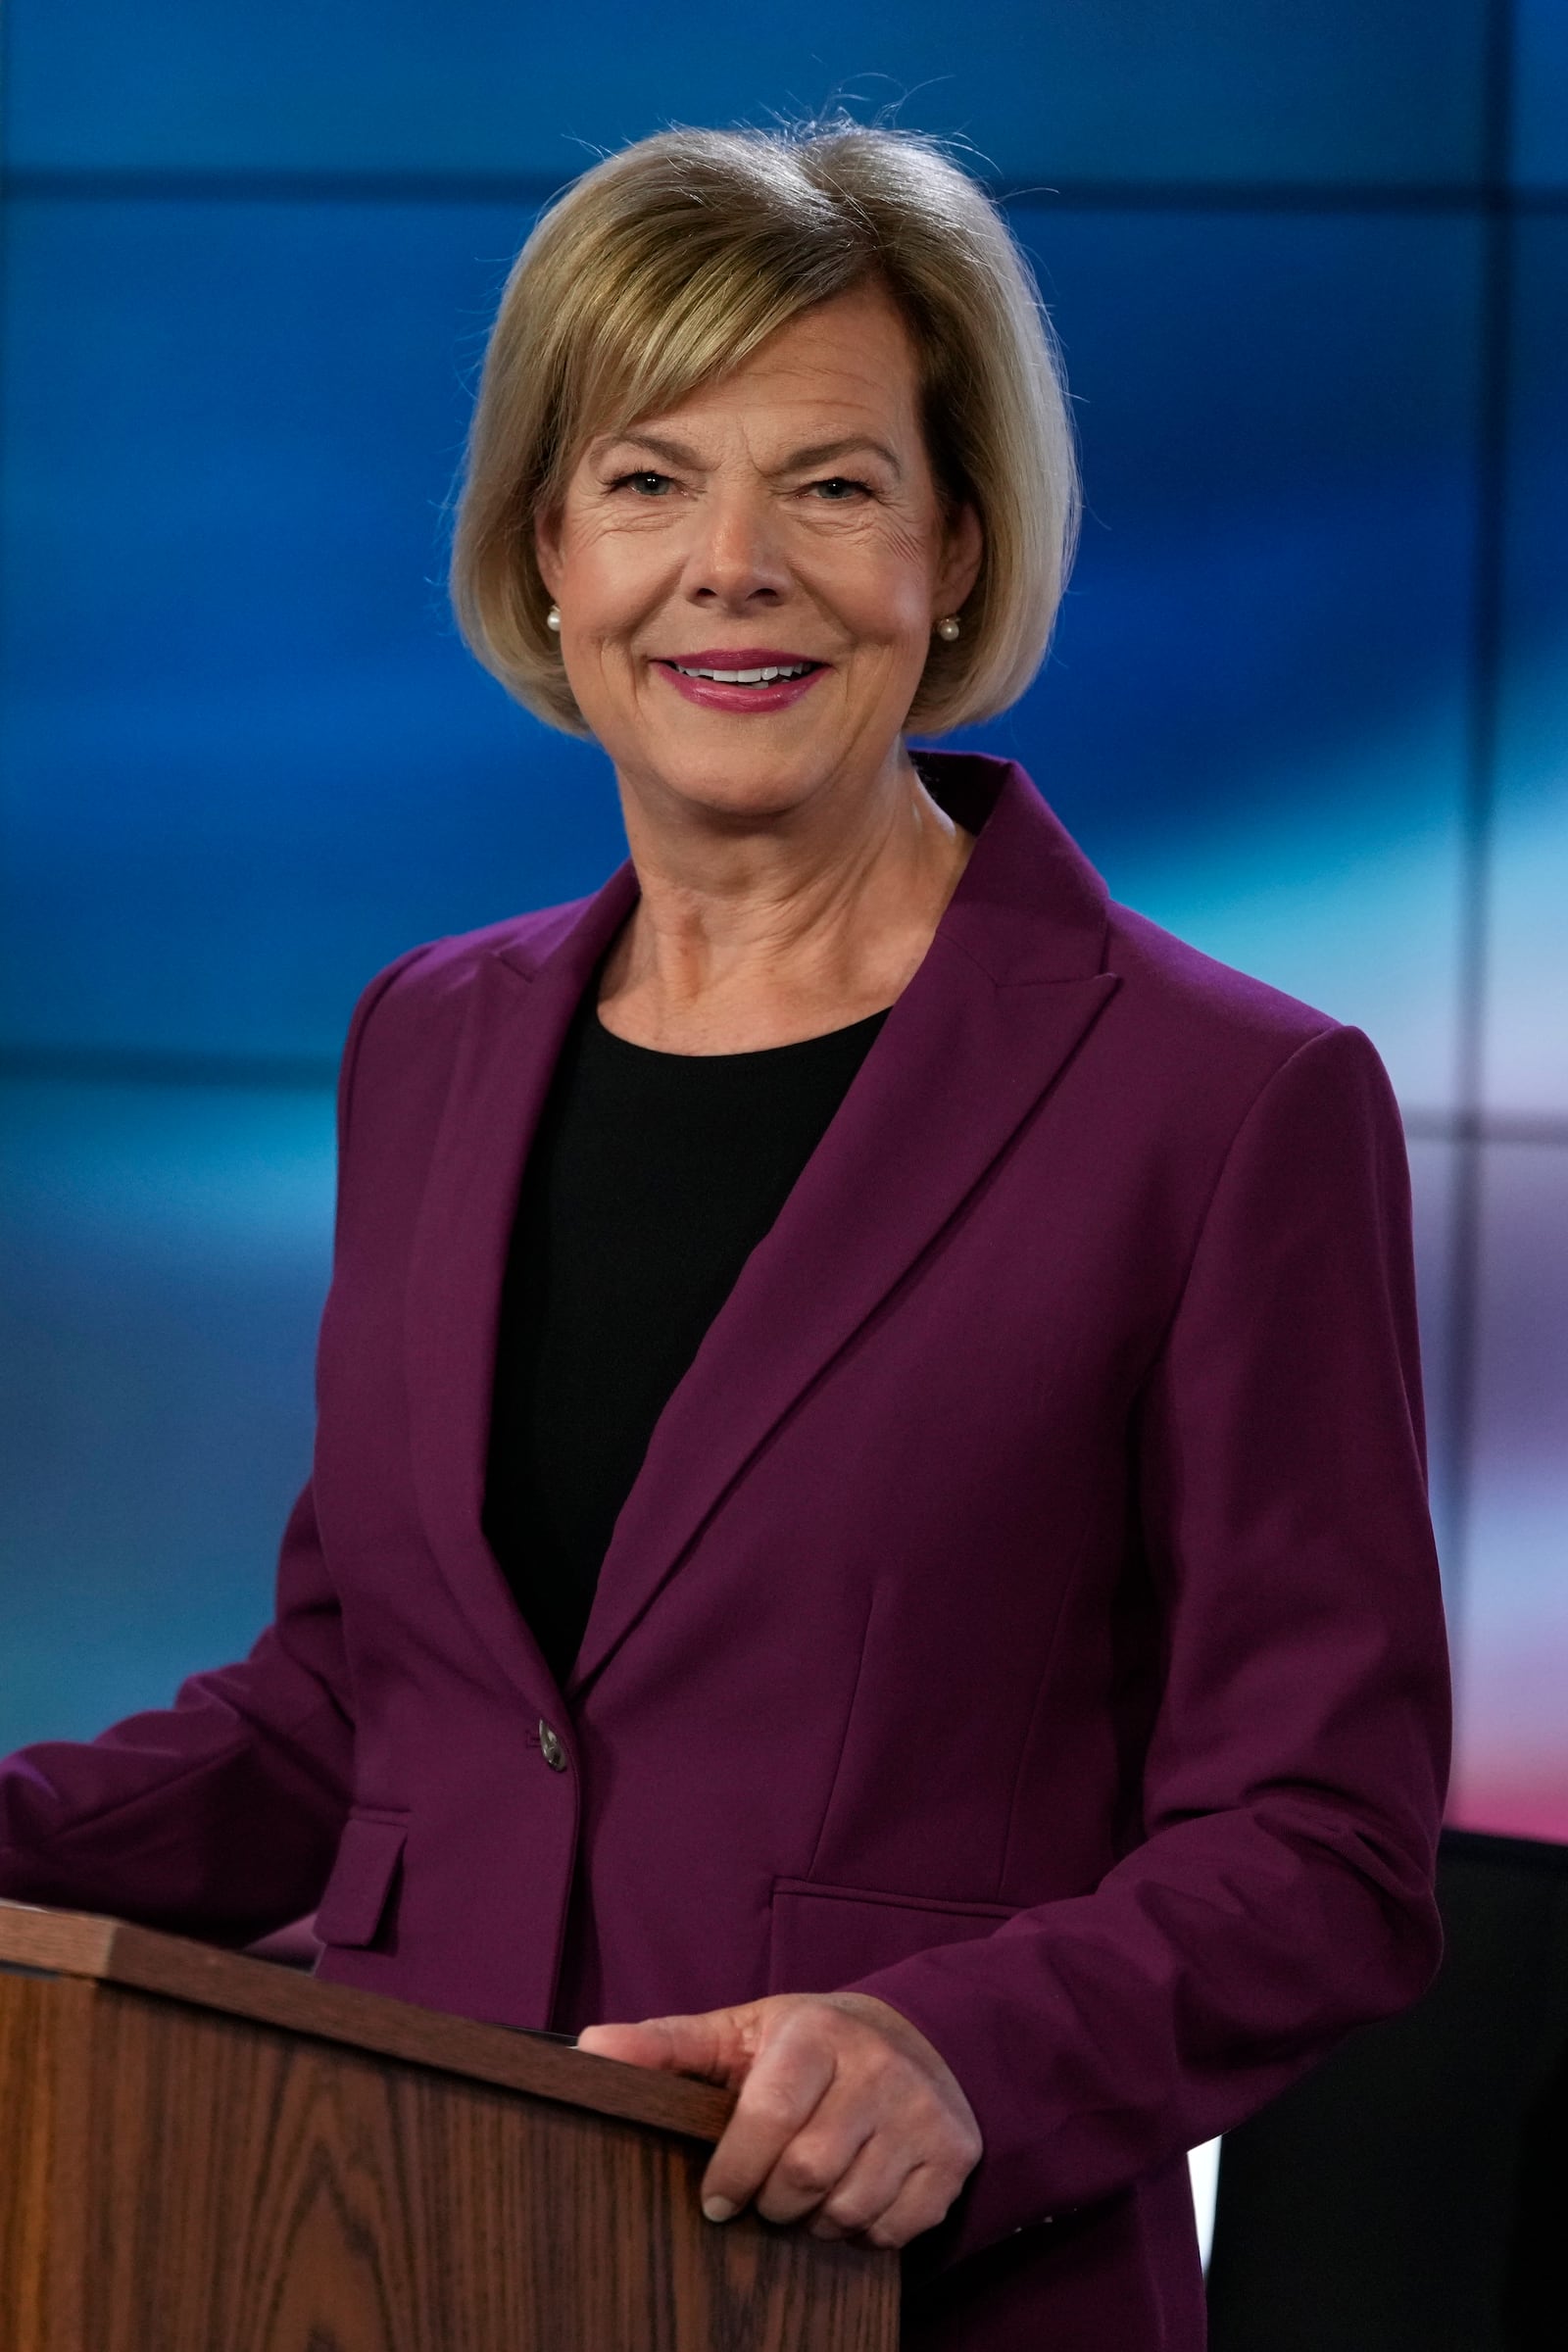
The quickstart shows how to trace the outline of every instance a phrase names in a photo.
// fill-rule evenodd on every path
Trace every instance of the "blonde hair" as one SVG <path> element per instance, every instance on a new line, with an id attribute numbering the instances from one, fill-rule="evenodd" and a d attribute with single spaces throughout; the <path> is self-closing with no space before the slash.
<path id="1" fill-rule="evenodd" d="M 449 591 L 467 646 L 520 704 L 562 730 L 588 734 L 545 619 L 550 600 L 537 569 L 532 522 L 558 505 L 585 441 L 676 407 L 689 393 L 745 361 L 768 335 L 815 304 L 869 283 L 886 287 L 908 324 L 920 367 L 923 417 L 932 471 L 948 500 L 973 502 L 985 536 L 981 569 L 955 644 L 935 638 L 906 724 L 936 734 L 1000 712 L 1026 689 L 1045 657 L 1075 549 L 1083 496 L 1058 343 L 1022 253 L 989 196 L 926 135 L 838 121 L 806 128 L 664 131 L 632 144 L 589 169 L 542 215 L 509 273 L 486 351 L 456 506 Z"/>

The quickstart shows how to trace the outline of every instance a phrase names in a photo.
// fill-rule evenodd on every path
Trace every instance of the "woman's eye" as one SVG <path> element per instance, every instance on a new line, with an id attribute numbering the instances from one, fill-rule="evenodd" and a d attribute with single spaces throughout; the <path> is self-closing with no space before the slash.
<path id="1" fill-rule="evenodd" d="M 633 484 L 640 496 L 657 497 L 671 483 L 671 477 L 653 470 L 641 470 L 620 476 L 610 485 L 612 490 L 617 490 Z"/>
<path id="2" fill-rule="evenodd" d="M 868 484 L 845 477 L 827 477 L 810 485 L 812 491 L 827 494 L 823 503 L 848 503 L 842 494 L 869 495 Z"/>

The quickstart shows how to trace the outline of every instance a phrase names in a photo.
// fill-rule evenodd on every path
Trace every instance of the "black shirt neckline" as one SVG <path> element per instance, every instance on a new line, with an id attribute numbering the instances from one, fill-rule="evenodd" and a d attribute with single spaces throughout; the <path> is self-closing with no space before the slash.
<path id="1" fill-rule="evenodd" d="M 585 1006 L 585 1026 L 594 1043 L 648 1063 L 719 1066 L 755 1065 L 786 1055 L 808 1056 L 815 1050 L 824 1054 L 836 1047 L 858 1044 L 867 1032 L 884 1023 L 893 1006 L 883 1007 L 859 1019 L 824 1032 L 771 1046 L 710 1054 L 691 1054 L 646 1046 L 619 1036 L 603 1022 L 598 1013 L 596 998 Z"/>

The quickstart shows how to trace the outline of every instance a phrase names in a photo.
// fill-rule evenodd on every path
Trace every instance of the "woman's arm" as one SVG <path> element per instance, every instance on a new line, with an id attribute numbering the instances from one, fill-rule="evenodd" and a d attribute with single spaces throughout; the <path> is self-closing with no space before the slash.
<path id="1" fill-rule="evenodd" d="M 276 1617 L 243 1661 L 187 1679 L 169 1708 L 131 1716 L 89 1742 L 37 1742 L 0 1763 L 0 1897 L 116 1914 L 173 1931 L 241 1944 L 313 1909 L 327 1875 L 349 1800 L 354 1738 L 340 1622 L 324 1568 L 308 1485 L 291 1513 L 280 1553 Z"/>
<path id="2" fill-rule="evenodd" d="M 340 1613 L 318 1530 L 313 1492 L 308 1483 L 287 1523 L 279 1556 L 274 1618 L 244 1660 L 186 1680 L 169 1708 L 133 1715 L 91 1741 L 35 1743 L 0 1763 L 0 1897 L 98 1910 L 217 1939 L 246 1942 L 314 1909 L 329 1870 L 352 1790 L 354 1709 Z M 366 1023 L 386 990 L 422 949 L 415 949 L 379 973 L 362 993 L 350 1024 L 338 1081 L 336 1254 L 351 1195 L 349 1104 Z"/>
<path id="3" fill-rule="evenodd" d="M 1361 1031 L 1338 1027 L 1308 1040 L 1272 1075 L 1232 1141 L 1165 1343 L 1140 1396 L 1133 1434 L 1147 1563 L 1162 1597 L 1166 1642 L 1163 1697 L 1145 1765 L 1145 1838 L 1089 1895 L 1025 1911 L 989 1937 L 931 1951 L 857 1982 L 913 2023 L 945 2059 L 974 2106 L 986 2152 L 929 2252 L 937 2268 L 1019 2229 L 1122 2188 L 1158 2162 L 1237 2125 L 1360 2025 L 1406 2006 L 1431 1981 L 1442 1946 L 1432 1875 L 1448 1761 L 1448 1678 L 1440 1584 L 1427 1499 L 1407 1165 L 1398 1111 L 1381 1062 Z"/>

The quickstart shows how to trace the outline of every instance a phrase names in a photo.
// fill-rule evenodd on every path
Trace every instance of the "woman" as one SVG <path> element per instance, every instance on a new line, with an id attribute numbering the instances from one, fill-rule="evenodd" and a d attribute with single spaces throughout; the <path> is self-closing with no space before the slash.
<path id="1" fill-rule="evenodd" d="M 477 655 L 535 711 L 599 741 L 614 765 L 632 856 L 592 898 L 410 952 L 366 990 L 342 1062 L 337 1255 L 320 1337 L 317 1462 L 283 1540 L 276 1618 L 250 1654 L 89 1744 L 34 1746 L 0 1773 L 0 1889 L 242 1942 L 317 1904 L 321 1975 L 737 2085 L 704 2201 L 907 2249 L 905 2339 L 928 2347 L 1200 2345 L 1204 2323 L 1184 2151 L 1241 2120 L 1353 2027 L 1418 1994 L 1439 1951 L 1430 1879 L 1446 1758 L 1446 1660 L 1424 1471 L 1405 1156 L 1389 1082 L 1362 1033 L 1213 962 L 1119 906 L 1014 764 L 906 746 L 1014 700 L 1039 664 L 1062 591 L 1079 505 L 1055 348 L 1007 231 L 978 188 L 918 138 L 839 125 L 816 135 L 666 133 L 597 165 L 543 219 L 512 273 L 486 359 L 454 544 L 455 603 Z"/>

